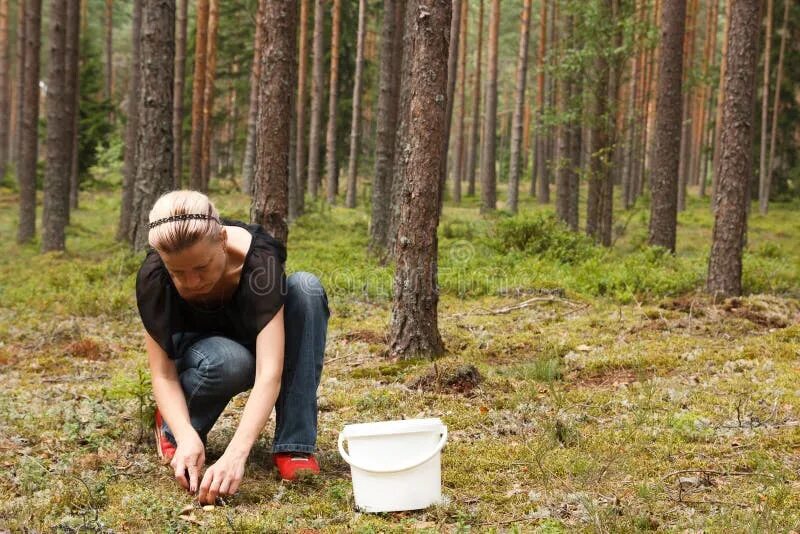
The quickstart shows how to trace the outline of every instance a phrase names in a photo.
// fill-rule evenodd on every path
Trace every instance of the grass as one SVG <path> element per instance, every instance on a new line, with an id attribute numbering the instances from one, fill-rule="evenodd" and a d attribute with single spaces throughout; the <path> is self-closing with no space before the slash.
<path id="1" fill-rule="evenodd" d="M 518 238 L 528 224 L 550 224 L 533 200 L 523 202 L 524 217 L 478 217 L 473 198 L 458 207 L 447 204 L 440 229 L 440 327 L 449 354 L 436 361 L 391 362 L 383 356 L 390 311 L 391 268 L 365 256 L 368 215 L 364 210 L 314 209 L 290 228 L 288 271 L 307 270 L 320 274 L 329 293 L 332 313 L 320 399 L 319 442 L 323 476 L 297 484 L 281 483 L 270 466 L 268 428 L 252 452 L 241 493 L 210 512 L 195 507 L 189 520 L 179 512 L 192 501 L 156 461 L 148 425 L 153 404 L 132 288 L 140 258 L 113 242 L 118 193 L 99 191 L 87 192 L 68 232 L 68 253 L 41 255 L 37 244 L 15 245 L 16 199 L 12 190 L 0 190 L 0 362 L 0 496 L 0 530 L 178 531 L 529 532 L 641 532 L 646 531 L 783 532 L 800 525 L 800 393 L 797 360 L 800 355 L 800 249 L 798 204 L 773 206 L 768 216 L 751 215 L 744 274 L 746 297 L 717 303 L 701 293 L 713 221 L 707 203 L 693 198 L 680 218 L 677 256 L 646 248 L 646 206 L 619 213 L 616 246 L 608 252 L 547 226 L 548 247 L 535 253 L 503 245 L 503 228 Z M 355 512 L 348 467 L 339 457 L 334 443 L 346 423 L 420 416 L 442 417 L 451 435 L 442 457 L 445 504 L 423 511 L 372 515 Z M 246 397 L 236 397 L 210 435 L 209 457 L 218 457 L 233 433 Z M 213 194 L 224 215 L 246 219 L 249 206 L 238 193 Z M 439 376 L 473 365 L 480 380 L 469 386 Z M 533 297 L 541 299 L 509 310 Z"/>

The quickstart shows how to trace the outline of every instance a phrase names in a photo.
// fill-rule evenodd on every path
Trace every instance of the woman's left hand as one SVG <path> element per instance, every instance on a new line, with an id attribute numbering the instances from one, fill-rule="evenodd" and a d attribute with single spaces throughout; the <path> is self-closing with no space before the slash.
<path id="1" fill-rule="evenodd" d="M 206 470 L 199 488 L 198 495 L 198 499 L 201 504 L 215 504 L 217 496 L 233 495 L 238 489 L 243 477 L 246 458 L 242 458 L 233 455 L 226 452 L 210 467 Z"/>

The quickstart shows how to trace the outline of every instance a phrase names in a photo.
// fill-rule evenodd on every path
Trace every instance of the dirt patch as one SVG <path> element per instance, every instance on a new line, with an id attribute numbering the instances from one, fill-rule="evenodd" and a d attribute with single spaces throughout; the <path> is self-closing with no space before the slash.
<path id="1" fill-rule="evenodd" d="M 109 349 L 91 338 L 83 338 L 79 340 L 68 344 L 64 350 L 67 355 L 74 357 L 93 361 L 108 360 L 110 353 Z"/>
<path id="2" fill-rule="evenodd" d="M 731 298 L 724 301 L 721 307 L 728 314 L 746 319 L 753 323 L 766 328 L 785 328 L 791 325 L 800 323 L 800 306 L 796 301 L 763 295 L 740 298 Z"/>
<path id="3" fill-rule="evenodd" d="M 707 315 L 707 309 L 714 304 L 706 295 L 688 294 L 664 301 L 659 304 L 659 308 L 672 311 L 676 311 L 689 314 L 695 317 L 703 317 Z"/>
<path id="4" fill-rule="evenodd" d="M 363 342 L 371 344 L 384 344 L 388 343 L 387 334 L 368 330 L 353 330 L 342 334 L 337 338 L 344 342 Z"/>
<path id="5" fill-rule="evenodd" d="M 604 369 L 570 373 L 566 378 L 567 382 L 575 387 L 586 388 L 598 388 L 617 387 L 623 385 L 629 385 L 642 379 L 651 376 L 653 373 L 647 370 L 619 367 L 617 368 L 606 368 Z"/>
<path id="6" fill-rule="evenodd" d="M 421 389 L 424 391 L 429 391 L 464 394 L 470 394 L 484 379 L 475 366 L 471 365 L 460 365 L 449 367 L 440 367 L 434 363 L 432 370 L 422 376 L 411 380 L 408 386 L 414 389 Z"/>

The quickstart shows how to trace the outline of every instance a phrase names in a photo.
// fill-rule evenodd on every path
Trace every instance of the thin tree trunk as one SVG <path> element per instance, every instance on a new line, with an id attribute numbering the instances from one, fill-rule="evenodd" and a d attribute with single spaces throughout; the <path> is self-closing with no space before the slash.
<path id="1" fill-rule="evenodd" d="M 80 38 L 81 18 L 80 2 L 76 0 L 67 2 L 67 27 L 66 32 L 67 48 L 66 67 L 68 88 L 69 94 L 67 99 L 73 103 L 70 112 L 70 130 L 69 199 L 70 212 L 78 208 L 79 200 L 79 172 L 78 158 L 80 95 Z"/>
<path id="2" fill-rule="evenodd" d="M 263 28 L 265 39 L 262 60 L 259 94 L 259 111 L 254 192 L 250 215 L 251 221 L 260 224 L 277 239 L 285 244 L 288 237 L 288 170 L 291 130 L 292 93 L 295 89 L 295 68 L 297 9 L 296 0 L 268 0 L 265 5 Z"/>
<path id="3" fill-rule="evenodd" d="M 304 211 L 304 194 L 306 187 L 306 169 L 307 155 L 305 150 L 306 128 L 307 74 L 308 56 L 308 22 L 309 0 L 300 0 L 299 61 L 295 107 L 295 140 L 294 144 L 295 156 L 295 174 L 288 179 L 294 181 L 290 185 L 290 195 L 289 218 L 293 219 L 300 216 Z"/>
<path id="4" fill-rule="evenodd" d="M 105 0 L 105 55 L 105 75 L 104 96 L 107 101 L 111 102 L 113 95 L 113 0 Z M 113 121 L 113 111 L 109 111 L 109 121 Z"/>
<path id="5" fill-rule="evenodd" d="M 210 0 L 209 8 L 206 61 L 203 103 L 203 132 L 201 156 L 201 167 L 202 191 L 208 191 L 211 174 L 211 146 L 214 135 L 214 127 L 213 120 L 215 88 L 217 56 L 217 40 L 219 17 L 219 0 Z"/>
<path id="6" fill-rule="evenodd" d="M 16 127 L 13 133 L 13 137 L 12 141 L 13 145 L 12 156 L 18 175 L 21 157 L 24 122 L 23 116 L 24 112 L 24 105 L 26 101 L 25 94 L 25 66 L 26 38 L 26 8 L 27 0 L 19 0 L 18 4 L 17 21 L 17 75 L 16 92 Z"/>
<path id="7" fill-rule="evenodd" d="M 47 146 L 42 217 L 42 252 L 63 251 L 65 247 L 65 231 L 69 215 L 69 191 L 70 125 L 69 109 L 72 105 L 67 103 L 66 73 L 66 30 L 65 25 L 67 13 L 66 0 L 51 0 L 49 15 L 51 25 L 48 40 L 50 48 L 46 104 L 47 112 Z"/>
<path id="8" fill-rule="evenodd" d="M 353 95 L 353 104 L 351 124 L 350 147 L 348 166 L 348 173 L 346 207 L 351 208 L 356 208 L 356 194 L 359 148 L 359 134 L 361 111 L 361 101 L 364 55 L 364 45 L 366 10 L 366 0 L 359 0 L 356 68 Z"/>
<path id="9" fill-rule="evenodd" d="M 453 179 L 453 200 L 454 204 L 460 204 L 462 193 L 462 182 L 465 169 L 465 139 L 464 122 L 466 110 L 466 77 L 467 33 L 468 28 L 467 24 L 469 1 L 461 1 L 461 15 L 459 35 L 459 59 L 458 74 L 459 78 L 457 99 L 459 103 L 459 112 L 456 124 L 454 158 L 455 156 L 455 169 Z"/>
<path id="10" fill-rule="evenodd" d="M 9 137 L 10 118 L 10 100 L 9 82 L 10 74 L 8 24 L 8 0 L 0 0 L 0 181 L 4 178 L 8 159 Z"/>
<path id="11" fill-rule="evenodd" d="M 341 0 L 333 0 L 331 43 L 331 54 L 328 98 L 328 116 L 326 136 L 326 166 L 327 188 L 327 200 L 330 205 L 335 204 L 338 191 L 338 175 L 336 126 L 338 94 L 339 56 L 341 17 Z"/>
<path id="12" fill-rule="evenodd" d="M 512 127 L 509 172 L 509 178 L 508 209 L 513 213 L 517 213 L 518 207 L 518 200 L 519 180 L 521 172 L 520 165 L 520 154 L 523 124 L 523 114 L 527 77 L 527 69 L 531 6 L 531 0 L 524 0 L 520 26 L 520 33 L 518 54 L 517 79 L 515 97 L 515 104 Z"/>
<path id="13" fill-rule="evenodd" d="M 649 243 L 675 251 L 677 216 L 677 198 L 681 129 L 681 114 L 677 111 L 682 109 L 682 71 L 683 63 L 682 52 L 686 13 L 686 0 L 665 1 L 661 24 L 661 56 L 659 60 L 659 68 L 657 92 L 654 157 L 649 169 L 652 190 L 651 213 L 649 228 Z"/>
<path id="14" fill-rule="evenodd" d="M 786 38 L 788 31 L 789 9 L 792 0 L 784 0 L 784 10 L 780 44 L 774 96 L 771 126 L 769 158 L 768 159 L 766 175 L 767 176 L 763 198 L 763 206 L 760 201 L 760 211 L 763 216 L 767 213 L 769 200 L 774 158 L 777 135 L 778 114 L 780 106 L 780 96 L 783 73 L 784 58 L 786 45 Z"/>
<path id="15" fill-rule="evenodd" d="M 479 0 L 479 9 L 477 21 L 478 27 L 477 33 L 476 56 L 476 62 L 474 78 L 472 110 L 472 121 L 467 151 L 467 165 L 466 170 L 467 192 L 467 196 L 475 196 L 475 178 L 479 143 L 481 95 L 481 75 L 483 42 L 483 28 L 484 0 Z"/>
<path id="16" fill-rule="evenodd" d="M 692 130 L 692 96 L 693 88 L 689 84 L 694 62 L 694 41 L 696 20 L 698 0 L 689 0 L 685 33 L 684 50 L 682 114 L 682 131 L 680 141 L 680 156 L 677 207 L 678 211 L 685 211 L 687 193 L 689 165 Z"/>
<path id="17" fill-rule="evenodd" d="M 393 173 L 399 96 L 398 72 L 402 61 L 402 28 L 404 17 L 398 19 L 397 12 L 404 13 L 402 0 L 383 0 L 383 17 L 380 50 L 379 91 L 377 109 L 375 164 L 372 198 L 369 248 L 375 255 L 384 251 L 387 243 L 390 217 L 391 179 Z"/>
<path id="18" fill-rule="evenodd" d="M 545 81 L 545 70 L 544 65 L 547 41 L 548 0 L 541 0 L 541 6 L 539 26 L 539 39 L 537 55 L 537 85 L 533 148 L 534 152 L 534 160 L 531 173 L 530 196 L 537 196 L 537 183 L 540 190 L 543 189 L 546 171 L 544 157 L 544 151 L 545 139 L 543 126 Z M 546 191 L 549 193 L 549 186 Z"/>
<path id="19" fill-rule="evenodd" d="M 770 68 L 773 16 L 773 0 L 767 0 L 766 34 L 765 38 L 763 76 L 761 102 L 761 121 L 759 163 L 759 208 L 761 214 L 767 213 L 769 175 L 767 157 L 768 151 L 769 105 L 769 92 Z M 777 116 L 772 119 L 777 121 Z M 788 3 L 788 0 L 784 0 L 784 3 Z"/>
<path id="20" fill-rule="evenodd" d="M 264 38 L 263 25 L 263 20 L 265 5 L 264 0 L 258 0 L 253 50 L 253 59 L 251 68 L 249 106 L 247 128 L 247 134 L 242 175 L 242 193 L 252 196 L 252 190 L 255 160 L 255 155 L 258 109 L 258 89 L 260 80 L 261 57 Z M 303 65 L 302 47 L 301 49 L 301 65 Z M 303 6 L 307 6 L 307 0 L 303 0 Z M 290 203 L 290 212 L 292 211 Z"/>
<path id="21" fill-rule="evenodd" d="M 452 16 L 450 22 L 450 44 L 448 52 L 448 75 L 446 99 L 445 138 L 445 157 L 442 163 L 442 169 L 440 179 L 439 196 L 439 213 L 441 214 L 444 199 L 446 195 L 446 182 L 449 171 L 448 166 L 448 160 L 452 123 L 452 119 L 456 79 L 458 73 L 459 41 L 459 34 L 461 27 L 461 6 L 462 0 L 453 0 L 451 8 L 452 10 Z"/>
<path id="22" fill-rule="evenodd" d="M 748 187 L 751 173 L 753 141 L 753 104 L 756 91 L 756 78 L 760 16 L 760 0 L 733 0 L 731 4 L 728 41 L 729 52 L 727 56 L 725 100 L 723 106 L 723 121 L 715 219 L 709 263 L 707 289 L 711 294 L 724 296 L 741 294 L 742 252 L 747 221 Z"/>
<path id="23" fill-rule="evenodd" d="M 311 112 L 309 132 L 308 177 L 308 189 L 313 200 L 316 200 L 321 177 L 320 166 L 320 142 L 322 118 L 323 82 L 324 53 L 323 44 L 323 19 L 324 15 L 323 0 L 315 0 L 313 42 L 313 56 L 311 102 Z"/>
<path id="24" fill-rule="evenodd" d="M 439 97 L 446 92 L 449 31 L 442 31 L 450 21 L 451 3 L 447 0 L 432 0 L 425 5 L 427 17 L 416 17 L 413 30 L 416 43 L 414 48 L 409 83 L 414 89 L 410 98 L 410 113 L 415 119 L 409 126 L 408 135 L 409 157 L 402 162 L 407 166 L 406 178 L 402 188 L 400 221 L 398 229 L 393 305 L 390 329 L 390 355 L 401 358 L 434 357 L 444 353 L 444 346 L 438 329 L 437 240 L 439 184 L 445 143 L 446 103 Z"/>
<path id="25" fill-rule="evenodd" d="M 139 127 L 136 152 L 139 158 L 135 185 L 132 220 L 132 241 L 136 251 L 142 251 L 148 243 L 149 212 L 157 198 L 171 188 L 173 178 L 172 159 L 172 126 L 174 78 L 175 35 L 175 0 L 142 0 L 141 55 L 141 88 L 139 100 Z"/>
<path id="26" fill-rule="evenodd" d="M 717 173 L 719 166 L 719 160 L 721 149 L 720 141 L 722 137 L 722 120 L 723 104 L 725 100 L 725 91 L 726 75 L 730 25 L 730 17 L 732 6 L 732 0 L 726 0 L 725 22 L 724 26 L 720 68 L 720 74 L 717 101 L 717 106 L 715 126 L 712 173 L 712 210 L 715 209 L 716 197 Z"/>
<path id="27" fill-rule="evenodd" d="M 132 24 L 132 48 L 130 70 L 127 118 L 123 177 L 122 198 L 117 236 L 117 240 L 127 240 L 131 235 L 132 214 L 134 193 L 133 188 L 136 179 L 138 158 L 136 152 L 139 127 L 139 98 L 141 87 L 141 44 L 142 0 L 134 0 Z"/>
<path id="28" fill-rule="evenodd" d="M 497 106 L 498 56 L 498 42 L 500 11 L 500 0 L 492 0 L 492 9 L 490 17 L 489 28 L 488 58 L 486 92 L 486 108 L 483 138 L 483 146 L 481 158 L 481 212 L 485 213 L 496 210 L 496 189 L 497 185 L 496 170 L 496 140 Z"/>
<path id="29" fill-rule="evenodd" d="M 174 174 L 173 181 L 173 189 L 181 189 L 183 170 L 183 100 L 184 92 L 187 34 L 187 6 L 188 0 L 177 0 L 176 55 L 175 62 L 173 106 L 173 169 Z"/>
<path id="30" fill-rule="evenodd" d="M 25 47 L 24 90 L 19 94 L 23 95 L 22 131 L 20 151 L 20 158 L 17 169 L 20 195 L 20 211 L 17 241 L 22 244 L 32 240 L 35 234 L 36 222 L 36 171 L 38 155 L 39 79 L 39 65 L 41 22 L 41 0 L 25 0 Z"/>
<path id="31" fill-rule="evenodd" d="M 204 100 L 206 76 L 209 9 L 209 0 L 197 0 L 196 8 L 195 45 L 194 67 L 192 91 L 192 124 L 190 140 L 190 189 L 203 191 L 202 166 L 202 155 L 204 134 L 203 130 L 204 122 Z"/>
<path id="32" fill-rule="evenodd" d="M 694 166 L 693 172 L 700 189 L 699 193 L 701 197 L 705 197 L 706 173 L 705 164 L 707 157 L 705 146 L 705 142 L 708 136 L 708 131 L 711 88 L 707 82 L 709 73 L 716 50 L 718 0 L 713 0 L 707 8 L 706 35 L 704 50 L 703 73 L 703 83 L 700 96 L 700 124 L 697 129 L 697 145 L 695 149 Z"/>

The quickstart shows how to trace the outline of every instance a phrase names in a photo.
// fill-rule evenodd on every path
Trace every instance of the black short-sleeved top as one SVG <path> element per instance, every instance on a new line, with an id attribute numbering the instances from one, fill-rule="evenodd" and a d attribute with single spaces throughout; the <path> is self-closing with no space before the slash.
<path id="1" fill-rule="evenodd" d="M 137 305 L 144 327 L 153 339 L 162 347 L 169 357 L 174 359 L 180 357 L 185 349 L 183 341 L 184 335 L 190 333 L 199 335 L 186 336 L 187 342 L 217 335 L 225 336 L 242 344 L 254 354 L 256 337 L 284 304 L 287 288 L 284 266 L 286 255 L 286 248 L 257 224 L 247 224 L 239 221 L 221 218 L 222 225 L 243 227 L 251 233 L 252 240 L 244 261 L 239 283 L 232 296 L 224 304 L 207 308 L 197 304 L 190 304 L 179 295 L 165 266 L 157 251 L 150 248 L 138 272 L 136 284 Z"/>

